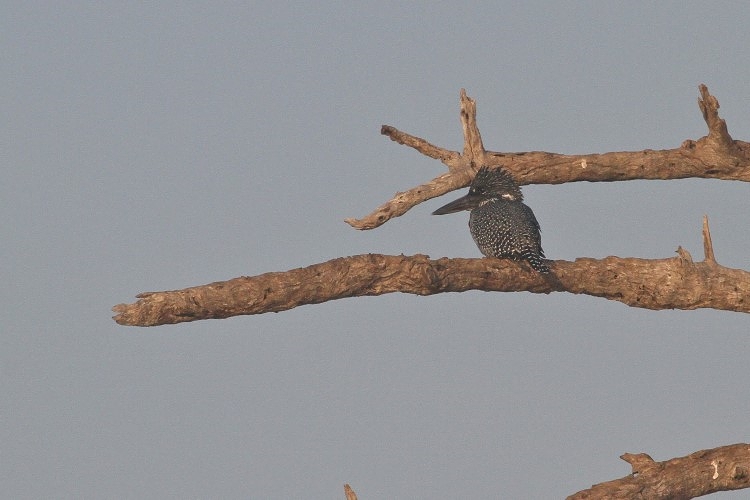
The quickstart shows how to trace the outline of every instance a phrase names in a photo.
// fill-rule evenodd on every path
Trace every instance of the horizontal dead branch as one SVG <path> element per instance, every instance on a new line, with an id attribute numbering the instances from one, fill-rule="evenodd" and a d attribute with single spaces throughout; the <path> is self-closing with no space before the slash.
<path id="1" fill-rule="evenodd" d="M 430 258 L 424 255 L 398 256 L 371 254 L 343 257 L 302 268 L 228 280 L 175 291 L 139 293 L 136 303 L 116 305 L 113 309 L 117 314 L 113 319 L 122 325 L 149 326 L 281 311 L 308 304 L 314 304 L 344 298 L 399 292 L 420 295 L 473 290 L 512 292 L 525 291 L 536 293 L 565 292 L 590 295 L 619 301 L 631 306 L 657 310 L 709 308 L 750 313 L 750 276 L 748 272 L 724 267 L 710 261 L 694 262 L 686 251 L 680 248 L 678 257 L 654 260 L 612 257 L 603 259 L 581 258 L 574 261 L 549 261 L 554 276 L 544 276 L 533 271 L 525 264 L 503 259 Z"/>
<path id="2" fill-rule="evenodd" d="M 632 474 L 623 478 L 595 485 L 568 497 L 568 500 L 585 500 L 621 499 L 636 500 L 669 499 L 688 499 L 702 496 L 721 491 L 737 490 L 750 487 L 750 444 L 740 443 L 707 450 L 698 451 L 687 456 L 656 463 L 648 454 L 624 454 L 620 457 L 632 465 Z"/>
<path id="3" fill-rule="evenodd" d="M 719 102 L 708 91 L 706 85 L 700 85 L 699 107 L 708 127 L 708 135 L 696 140 L 685 140 L 679 148 L 673 149 L 577 155 L 567 155 L 544 152 L 509 153 L 485 151 L 476 121 L 476 104 L 462 89 L 460 98 L 461 120 L 464 136 L 463 153 L 444 149 L 385 124 L 381 129 L 381 133 L 432 158 L 440 159 L 450 171 L 418 187 L 400 193 L 361 219 L 350 218 L 345 221 L 355 229 L 373 229 L 393 218 L 404 214 L 418 204 L 469 184 L 477 168 L 482 165 L 502 167 L 513 175 L 519 184 L 557 184 L 582 181 L 607 182 L 640 179 L 662 180 L 688 178 L 716 178 L 729 180 L 750 181 L 750 143 L 734 140 L 729 135 L 725 121 L 718 116 Z"/>

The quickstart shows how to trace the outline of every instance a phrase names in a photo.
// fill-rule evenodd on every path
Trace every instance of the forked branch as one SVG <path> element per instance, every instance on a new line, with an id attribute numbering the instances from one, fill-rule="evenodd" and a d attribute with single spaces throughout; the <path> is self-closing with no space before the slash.
<path id="1" fill-rule="evenodd" d="M 558 184 L 577 181 L 606 182 L 641 179 L 676 179 L 694 177 L 750 181 L 750 143 L 734 140 L 729 135 L 725 121 L 718 115 L 719 103 L 705 85 L 700 85 L 699 108 L 708 127 L 708 135 L 696 140 L 685 140 L 679 148 L 674 149 L 578 155 L 566 155 L 543 152 L 508 153 L 485 151 L 476 121 L 476 103 L 461 89 L 460 114 L 464 137 L 464 149 L 462 154 L 435 146 L 426 141 L 386 125 L 381 128 L 381 133 L 432 158 L 438 159 L 448 167 L 448 172 L 418 187 L 400 193 L 361 219 L 350 218 L 345 221 L 356 229 L 374 229 L 392 218 L 402 215 L 418 204 L 469 184 L 477 168 L 482 165 L 502 167 L 513 175 L 519 184 Z"/>

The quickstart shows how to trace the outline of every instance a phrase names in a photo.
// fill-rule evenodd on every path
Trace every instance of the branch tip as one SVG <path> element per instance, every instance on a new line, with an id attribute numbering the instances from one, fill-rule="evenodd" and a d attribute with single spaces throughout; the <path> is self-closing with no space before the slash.
<path id="1" fill-rule="evenodd" d="M 705 84 L 700 84 L 699 89 L 701 97 L 698 101 L 699 107 L 709 130 L 708 139 L 717 146 L 726 150 L 734 149 L 734 142 L 729 134 L 725 120 L 719 117 L 718 109 L 720 108 L 719 103 L 715 96 L 711 95 Z"/>
<path id="2" fill-rule="evenodd" d="M 704 261 L 709 264 L 717 264 L 714 253 L 710 232 L 708 219 L 707 215 L 704 215 L 703 220 L 702 234 L 703 238 L 704 252 Z"/>
<path id="3" fill-rule="evenodd" d="M 474 161 L 481 165 L 485 163 L 486 152 L 484 148 L 481 136 L 476 121 L 476 102 L 466 94 L 465 89 L 461 89 L 460 98 L 460 116 L 463 130 L 464 140 L 463 156 L 465 161 L 469 162 Z"/>
<path id="4" fill-rule="evenodd" d="M 357 500 L 357 496 L 353 489 L 351 488 L 349 484 L 344 484 L 344 489 L 346 497 L 347 500 Z"/>

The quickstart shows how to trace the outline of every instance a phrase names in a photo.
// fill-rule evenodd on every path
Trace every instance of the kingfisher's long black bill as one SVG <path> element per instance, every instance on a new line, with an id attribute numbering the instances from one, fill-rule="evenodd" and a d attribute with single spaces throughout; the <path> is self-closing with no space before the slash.
<path id="1" fill-rule="evenodd" d="M 477 207 L 480 201 L 480 197 L 466 194 L 466 195 L 451 202 L 439 208 L 432 213 L 434 215 L 441 215 L 453 213 L 466 210 L 471 210 Z"/>

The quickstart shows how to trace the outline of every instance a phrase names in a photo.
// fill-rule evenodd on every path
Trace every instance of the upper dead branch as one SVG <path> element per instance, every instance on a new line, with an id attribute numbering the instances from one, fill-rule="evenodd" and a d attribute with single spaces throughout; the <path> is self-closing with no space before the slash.
<path id="1" fill-rule="evenodd" d="M 601 154 L 569 155 L 541 152 L 507 153 L 485 151 L 476 121 L 476 103 L 461 89 L 460 102 L 460 114 L 464 137 L 463 154 L 444 149 L 385 124 L 381 129 L 381 133 L 432 158 L 438 159 L 448 167 L 449 172 L 415 188 L 402 192 L 361 219 L 349 218 L 345 222 L 357 229 L 374 229 L 392 218 L 402 215 L 418 204 L 469 184 L 477 168 L 483 165 L 502 167 L 511 173 L 520 184 L 558 184 L 577 181 L 606 182 L 640 179 L 676 179 L 692 177 L 750 181 L 750 143 L 733 140 L 727 130 L 726 122 L 718 116 L 719 102 L 704 85 L 700 85 L 701 98 L 698 103 L 709 130 L 708 135 L 696 140 L 686 140 L 676 149 L 605 153 Z"/>

